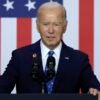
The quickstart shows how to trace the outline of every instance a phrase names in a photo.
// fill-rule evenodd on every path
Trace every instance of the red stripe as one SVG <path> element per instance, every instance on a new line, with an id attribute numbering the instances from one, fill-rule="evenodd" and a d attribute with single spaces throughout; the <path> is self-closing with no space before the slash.
<path id="1" fill-rule="evenodd" d="M 94 42 L 93 44 L 94 38 L 93 40 L 94 34 L 94 0 L 79 0 L 79 46 L 80 50 L 84 51 L 85 52 L 89 55 L 90 62 L 92 65 L 93 67 L 94 63 L 93 61 L 94 59 L 93 60 L 94 46 Z"/>
<path id="2" fill-rule="evenodd" d="M 31 18 L 18 18 L 17 21 L 17 48 L 30 44 L 31 44 L 31 38 L 32 34 L 31 36 L 32 32 L 31 29 L 32 31 L 32 23 L 31 25 L 32 21 Z"/>
<path id="3" fill-rule="evenodd" d="M 1 74 L 1 17 L 0 19 L 0 76 Z"/>

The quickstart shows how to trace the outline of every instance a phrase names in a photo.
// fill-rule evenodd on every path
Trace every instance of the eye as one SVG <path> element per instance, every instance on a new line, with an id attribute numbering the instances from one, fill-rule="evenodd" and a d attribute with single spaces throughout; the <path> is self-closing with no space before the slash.
<path id="1" fill-rule="evenodd" d="M 58 27 L 62 25 L 61 23 L 54 23 L 54 25 Z"/>
<path id="2" fill-rule="evenodd" d="M 55 26 L 60 26 L 60 24 L 59 23 L 55 23 Z"/>
<path id="3" fill-rule="evenodd" d="M 41 23 L 45 26 L 48 26 L 50 24 L 48 23 Z"/>

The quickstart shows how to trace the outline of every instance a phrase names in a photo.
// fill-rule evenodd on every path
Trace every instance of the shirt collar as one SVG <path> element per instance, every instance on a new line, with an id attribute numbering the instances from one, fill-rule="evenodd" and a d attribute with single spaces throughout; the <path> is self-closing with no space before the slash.
<path id="1" fill-rule="evenodd" d="M 44 58 L 45 57 L 46 57 L 48 53 L 50 50 L 42 41 L 41 39 L 40 44 L 41 48 L 41 52 Z M 60 54 L 61 49 L 62 45 L 62 42 L 60 42 L 58 46 L 53 50 L 55 52 L 55 56 L 58 56 L 56 55 Z"/>

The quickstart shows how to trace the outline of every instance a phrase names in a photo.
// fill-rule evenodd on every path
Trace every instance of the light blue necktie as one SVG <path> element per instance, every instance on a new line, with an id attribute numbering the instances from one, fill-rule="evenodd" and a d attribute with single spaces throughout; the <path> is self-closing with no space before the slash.
<path id="1" fill-rule="evenodd" d="M 49 79 L 48 80 L 46 83 L 47 91 L 48 94 L 51 94 L 53 89 L 54 80 L 55 76 L 54 78 L 55 74 L 55 64 L 52 65 L 54 65 L 53 68 L 54 66 L 53 73 L 54 75 Z M 54 61 L 55 63 L 55 58 L 53 57 L 54 51 L 50 51 L 48 52 L 48 56 L 47 61 L 49 57 L 50 58 L 51 57 Z M 47 65 L 46 63 L 45 74 L 46 75 L 47 75 L 47 71 L 50 70 L 48 66 Z"/>

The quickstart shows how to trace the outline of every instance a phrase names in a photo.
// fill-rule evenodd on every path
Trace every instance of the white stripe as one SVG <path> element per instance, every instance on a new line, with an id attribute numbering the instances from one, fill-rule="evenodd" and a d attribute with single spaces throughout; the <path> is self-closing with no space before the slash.
<path id="1" fill-rule="evenodd" d="M 94 9 L 95 7 L 94 12 L 95 10 L 95 14 L 94 19 L 95 17 L 94 22 L 95 22 L 94 25 L 94 35 L 95 33 L 94 38 L 94 63 L 95 61 L 94 66 L 94 71 L 97 76 L 100 82 L 100 9 L 99 11 L 100 7 L 100 0 L 94 0 L 95 2 Z"/>
<path id="2" fill-rule="evenodd" d="M 40 35 L 38 31 L 37 32 L 36 22 L 36 18 L 33 18 L 32 21 L 32 43 L 34 43 L 38 40 L 40 39 Z"/>
<path id="3" fill-rule="evenodd" d="M 67 11 L 67 13 L 68 25 L 66 33 L 64 35 L 64 40 L 66 44 L 76 49 L 80 48 L 79 47 L 79 0 L 64 0 L 64 2 L 63 3 Z"/>
<path id="4" fill-rule="evenodd" d="M 5 69 L 6 66 L 7 68 L 7 65 L 11 57 L 11 53 L 13 49 L 14 50 L 16 47 L 16 19 L 14 18 L 2 18 L 1 21 L 1 75 L 4 71 Z"/>

